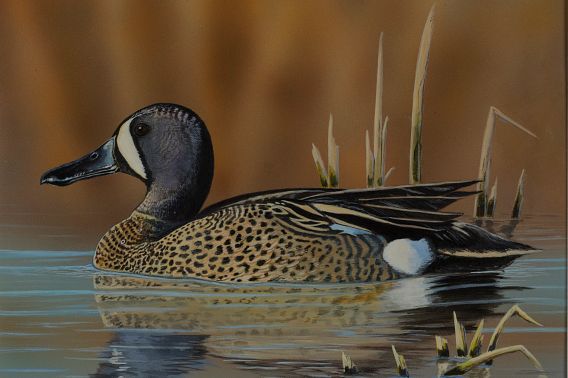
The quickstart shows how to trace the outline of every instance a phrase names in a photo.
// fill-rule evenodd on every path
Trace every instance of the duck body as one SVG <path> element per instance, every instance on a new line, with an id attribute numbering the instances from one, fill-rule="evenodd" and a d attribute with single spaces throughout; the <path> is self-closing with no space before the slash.
<path id="1" fill-rule="evenodd" d="M 331 282 L 381 281 L 438 271 L 465 271 L 502 268 L 521 255 L 534 251 L 532 247 L 507 240 L 473 225 L 455 221 L 460 214 L 439 211 L 445 206 L 473 192 L 461 190 L 477 181 L 454 182 L 371 189 L 285 189 L 247 194 L 229 199 L 199 211 L 209 191 L 213 173 L 213 153 L 210 138 L 203 122 L 189 109 L 174 104 L 156 104 L 140 110 L 123 121 L 111 139 L 93 153 L 44 173 L 41 182 L 65 186 L 81 179 L 119 171 L 133 175 L 147 184 L 147 196 L 130 217 L 111 228 L 99 242 L 93 261 L 96 267 L 104 270 L 154 276 L 236 282 L 292 281 Z"/>

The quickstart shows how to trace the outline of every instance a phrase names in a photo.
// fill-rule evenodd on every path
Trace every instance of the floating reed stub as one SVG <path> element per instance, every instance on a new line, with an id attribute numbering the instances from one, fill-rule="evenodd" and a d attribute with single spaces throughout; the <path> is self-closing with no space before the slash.
<path id="1" fill-rule="evenodd" d="M 408 377 L 410 376 L 408 370 L 406 363 L 406 362 L 403 356 L 397 353 L 396 348 L 392 344 L 392 349 L 395 361 L 397 368 L 398 375 L 401 377 Z"/>
<path id="2" fill-rule="evenodd" d="M 455 339 L 457 355 L 459 357 L 463 357 L 467 356 L 468 350 L 467 352 L 466 337 L 466 333 L 465 328 L 458 320 L 456 314 L 454 310 L 453 315 L 454 323 Z"/>
<path id="3" fill-rule="evenodd" d="M 441 358 L 445 358 L 449 357 L 449 351 L 447 339 L 444 338 L 440 336 L 436 336 L 435 335 L 437 356 Z"/>
<path id="4" fill-rule="evenodd" d="M 355 364 L 352 360 L 350 356 L 342 352 L 342 363 L 344 374 L 348 375 L 357 374 L 358 370 Z"/>

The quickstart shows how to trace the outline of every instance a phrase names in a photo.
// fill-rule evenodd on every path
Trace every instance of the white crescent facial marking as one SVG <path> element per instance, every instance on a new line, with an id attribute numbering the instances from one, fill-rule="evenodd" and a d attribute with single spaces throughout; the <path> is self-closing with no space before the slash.
<path id="1" fill-rule="evenodd" d="M 117 137 L 117 146 L 119 151 L 126 161 L 130 168 L 140 176 L 145 179 L 147 179 L 147 175 L 138 150 L 135 145 L 130 132 L 130 125 L 133 119 L 129 119 L 121 125 Z"/>

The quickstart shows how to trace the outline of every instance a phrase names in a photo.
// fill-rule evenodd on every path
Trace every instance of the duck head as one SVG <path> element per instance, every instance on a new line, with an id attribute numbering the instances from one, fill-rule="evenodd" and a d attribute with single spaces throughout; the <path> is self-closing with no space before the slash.
<path id="1" fill-rule="evenodd" d="M 146 184 L 148 194 L 136 210 L 163 221 L 180 224 L 195 216 L 208 195 L 213 175 L 213 149 L 209 133 L 203 121 L 191 110 L 180 105 L 168 104 L 154 104 L 138 111 L 126 118 L 117 129 L 111 138 L 96 150 L 78 159 L 47 171 L 42 176 L 40 182 L 60 186 L 65 186 L 81 180 L 122 171 L 137 178 Z"/>

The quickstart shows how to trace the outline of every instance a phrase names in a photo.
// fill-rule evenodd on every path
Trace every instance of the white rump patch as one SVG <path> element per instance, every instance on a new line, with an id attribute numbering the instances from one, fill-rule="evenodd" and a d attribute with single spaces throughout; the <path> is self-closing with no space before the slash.
<path id="1" fill-rule="evenodd" d="M 383 258 L 390 266 L 399 272 L 406 274 L 413 275 L 421 273 L 434 259 L 433 253 L 430 248 L 426 239 L 422 239 L 415 241 L 408 239 L 397 239 L 387 244 L 383 251 Z"/>
<path id="2" fill-rule="evenodd" d="M 128 119 L 121 127 L 117 136 L 117 143 L 118 149 L 132 170 L 140 176 L 145 179 L 147 179 L 147 177 L 144 166 L 140 157 L 139 151 L 137 149 L 132 138 L 130 131 L 130 126 L 132 119 Z"/>

